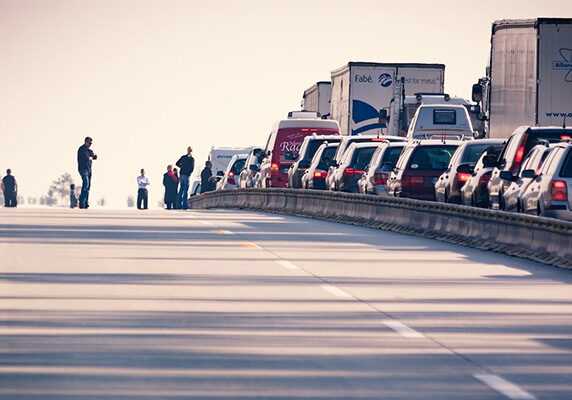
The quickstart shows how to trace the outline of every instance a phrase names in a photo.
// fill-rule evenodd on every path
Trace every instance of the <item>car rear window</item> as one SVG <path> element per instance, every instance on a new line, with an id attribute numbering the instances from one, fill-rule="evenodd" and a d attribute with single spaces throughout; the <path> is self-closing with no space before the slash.
<path id="1" fill-rule="evenodd" d="M 437 109 L 433 111 L 433 125 L 456 125 L 456 110 L 451 110 Z"/>
<path id="2" fill-rule="evenodd" d="M 561 132 L 532 132 L 529 133 L 526 141 L 525 146 L 524 156 L 526 156 L 534 146 L 536 146 L 540 140 L 546 140 L 551 143 L 558 143 L 571 135 L 567 133 L 565 134 Z"/>
<path id="3" fill-rule="evenodd" d="M 461 163 L 466 163 L 475 164 L 483 152 L 488 149 L 492 145 L 484 143 L 486 144 L 475 144 L 467 145 L 463 154 L 461 161 Z"/>
<path id="4" fill-rule="evenodd" d="M 441 170 L 446 169 L 451 158 L 457 147 L 453 145 L 442 145 L 440 146 L 419 146 L 415 148 L 409 163 L 409 168 L 420 170 Z"/>
<path id="5" fill-rule="evenodd" d="M 243 168 L 245 164 L 246 159 L 237 159 L 231 169 L 232 172 L 236 174 L 238 174 Z"/>
<path id="6" fill-rule="evenodd" d="M 318 169 L 321 169 L 326 170 L 328 167 L 328 161 L 333 159 L 333 157 L 337 149 L 337 147 L 328 147 L 323 150 L 323 151 L 321 155 L 321 158 L 317 166 Z"/>
<path id="7" fill-rule="evenodd" d="M 355 168 L 362 170 L 368 165 L 377 147 L 362 147 L 360 148 L 356 148 L 354 152 L 351 165 Z"/>
<path id="8" fill-rule="evenodd" d="M 569 178 L 572 177 L 572 151 L 569 149 L 565 160 L 562 168 L 560 174 L 561 177 Z"/>
<path id="9" fill-rule="evenodd" d="M 392 164 L 393 165 L 395 165 L 403 149 L 403 147 L 388 147 L 385 151 L 383 155 L 383 158 L 380 164 L 383 165 L 383 164 L 388 162 Z"/>

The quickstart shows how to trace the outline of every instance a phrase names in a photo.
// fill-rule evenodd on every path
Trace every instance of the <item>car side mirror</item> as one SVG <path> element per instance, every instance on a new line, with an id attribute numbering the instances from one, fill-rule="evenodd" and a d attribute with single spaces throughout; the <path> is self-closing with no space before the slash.
<path id="1" fill-rule="evenodd" d="M 481 109 L 480 105 L 476 104 L 478 105 L 471 105 L 470 108 L 470 113 L 478 115 L 481 111 Z"/>
<path id="2" fill-rule="evenodd" d="M 472 86 L 472 100 L 477 103 L 481 101 L 483 97 L 483 88 L 481 84 L 477 83 Z"/>
<path id="3" fill-rule="evenodd" d="M 495 156 L 491 154 L 489 155 L 484 156 L 483 161 L 483 166 L 488 168 L 489 167 L 495 167 L 497 163 L 496 160 L 496 156 Z"/>
<path id="4" fill-rule="evenodd" d="M 224 176 L 224 172 L 222 171 L 217 171 L 217 176 L 221 176 L 220 177 Z"/>
<path id="5" fill-rule="evenodd" d="M 338 163 L 334 160 L 332 160 L 328 162 L 328 167 L 338 167 Z"/>
<path id="6" fill-rule="evenodd" d="M 469 173 L 469 174 L 473 173 L 473 168 L 469 165 L 471 164 L 460 164 L 457 168 L 457 172 L 462 173 Z"/>
<path id="7" fill-rule="evenodd" d="M 521 177 L 524 178 L 531 178 L 533 179 L 537 177 L 536 171 L 532 169 L 528 169 L 523 171 L 522 170 Z"/>
<path id="8" fill-rule="evenodd" d="M 259 166 L 255 164 L 251 164 L 249 167 L 250 170 L 253 171 L 257 172 L 261 170 L 260 169 Z"/>
<path id="9" fill-rule="evenodd" d="M 516 180 L 516 177 L 509 171 L 501 171 L 499 175 L 501 179 L 509 181 L 511 181 L 511 182 Z"/>

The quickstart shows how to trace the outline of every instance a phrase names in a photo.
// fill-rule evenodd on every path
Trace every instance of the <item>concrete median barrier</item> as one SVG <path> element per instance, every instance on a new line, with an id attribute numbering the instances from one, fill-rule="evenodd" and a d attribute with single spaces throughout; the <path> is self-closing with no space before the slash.
<path id="1" fill-rule="evenodd" d="M 572 222 L 505 212 L 481 209 L 456 205 L 406 199 L 334 192 L 285 189 L 240 189 L 236 190 L 210 192 L 189 199 L 189 207 L 196 209 L 221 208 L 232 208 L 256 210 L 296 215 L 341 222 L 427 237 L 486 250 L 504 253 L 566 268 L 572 269 Z"/>

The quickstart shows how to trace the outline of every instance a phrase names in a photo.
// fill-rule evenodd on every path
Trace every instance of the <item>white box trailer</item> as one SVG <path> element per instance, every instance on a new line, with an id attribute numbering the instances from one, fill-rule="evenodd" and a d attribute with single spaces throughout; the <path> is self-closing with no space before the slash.
<path id="1" fill-rule="evenodd" d="M 236 154 L 241 154 L 245 153 L 248 154 L 255 146 L 245 147 L 241 148 L 235 147 L 216 147 L 212 146 L 207 158 L 208 161 L 211 161 L 212 165 L 212 171 L 213 175 L 217 175 L 219 171 L 223 172 L 227 166 L 231 158 Z M 202 167 L 198 170 L 202 170 Z"/>
<path id="2" fill-rule="evenodd" d="M 414 64 L 392 63 L 350 62 L 346 65 L 331 72 L 332 91 L 330 112 L 331 118 L 339 121 L 342 135 L 355 135 L 365 133 L 379 133 L 379 129 L 386 126 L 379 123 L 379 112 L 383 109 L 389 109 L 391 99 L 394 97 L 394 84 L 397 79 L 404 78 L 405 88 L 405 95 L 412 95 L 420 92 L 431 93 L 442 93 L 444 89 L 444 80 L 445 64 Z"/>
<path id="3" fill-rule="evenodd" d="M 516 128 L 522 125 L 541 126 L 563 126 L 565 116 L 572 123 L 572 18 L 537 18 L 522 20 L 496 20 L 492 25 L 490 58 L 486 77 L 479 80 L 479 84 L 473 86 L 473 100 L 481 103 L 483 114 L 488 119 L 487 136 L 493 138 L 509 138 Z"/>
<path id="4" fill-rule="evenodd" d="M 328 116 L 330 112 L 331 94 L 332 91 L 331 86 L 331 82 L 325 81 L 319 81 L 311 87 L 305 90 L 302 98 L 301 107 L 302 110 L 318 112 L 321 117 Z"/>

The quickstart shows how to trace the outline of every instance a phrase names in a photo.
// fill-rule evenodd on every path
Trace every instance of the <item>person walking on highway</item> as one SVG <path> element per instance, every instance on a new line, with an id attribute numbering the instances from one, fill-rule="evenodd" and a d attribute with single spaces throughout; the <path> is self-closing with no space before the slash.
<path id="1" fill-rule="evenodd" d="M 190 176 L 194 169 L 194 159 L 192 156 L 192 148 L 190 145 L 187 150 L 187 154 L 182 156 L 175 164 L 180 168 L 180 186 L 178 195 L 177 200 L 177 204 L 178 208 L 184 209 L 188 209 L 188 205 L 187 201 L 188 197 L 189 182 Z"/>
<path id="2" fill-rule="evenodd" d="M 96 160 L 97 156 L 90 148 L 93 141 L 91 137 L 85 137 L 83 145 L 79 147 L 77 154 L 78 170 L 82 180 L 82 185 L 79 200 L 79 209 L 87 209 L 89 206 L 89 192 L 91 187 L 92 175 L 92 160 Z"/>
<path id="3" fill-rule="evenodd" d="M 17 192 L 18 188 L 17 183 L 15 179 L 11 174 L 11 169 L 7 169 L 6 172 L 7 175 L 2 179 L 1 188 L 3 192 L 5 201 L 5 207 L 17 207 Z"/>
<path id="4" fill-rule="evenodd" d="M 163 184 L 165 188 L 164 202 L 167 209 L 176 209 L 177 193 L 178 184 L 179 180 L 173 169 L 172 165 L 167 165 L 167 172 L 163 176 Z"/>
<path id="5" fill-rule="evenodd" d="M 216 177 L 212 173 L 212 163 L 206 160 L 205 167 L 201 173 L 201 194 L 210 191 L 214 191 L 216 187 Z"/>
<path id="6" fill-rule="evenodd" d="M 138 188 L 137 207 L 139 209 L 148 209 L 148 194 L 147 187 L 150 183 L 148 178 L 145 175 L 144 169 L 141 169 L 141 175 L 137 179 Z"/>

